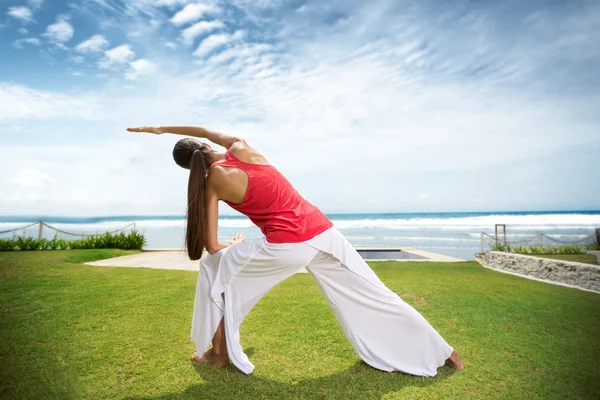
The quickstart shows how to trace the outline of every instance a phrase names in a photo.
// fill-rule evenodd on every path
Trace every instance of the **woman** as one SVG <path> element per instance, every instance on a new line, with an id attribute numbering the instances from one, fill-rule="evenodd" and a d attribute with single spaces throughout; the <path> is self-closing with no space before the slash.
<path id="1" fill-rule="evenodd" d="M 242 350 L 239 340 L 239 326 L 250 310 L 273 286 L 305 267 L 316 281 L 354 349 L 367 364 L 385 371 L 402 371 L 413 375 L 434 376 L 443 363 L 462 371 L 463 365 L 457 353 L 418 312 L 385 286 L 357 252 L 321 211 L 303 198 L 277 169 L 243 139 L 198 127 L 170 127 L 127 128 L 129 132 L 170 133 L 206 139 L 225 148 L 225 153 L 215 152 L 209 145 L 190 138 L 180 140 L 174 147 L 173 158 L 178 165 L 189 170 L 187 219 L 185 241 L 190 259 L 201 261 L 192 324 L 192 338 L 198 349 L 192 358 L 197 362 L 225 366 L 232 362 L 245 373 L 251 373 L 254 367 Z M 266 236 L 246 242 L 242 233 L 227 244 L 219 243 L 217 233 L 219 199 L 252 220 Z M 206 349 L 212 338 L 212 348 Z"/>

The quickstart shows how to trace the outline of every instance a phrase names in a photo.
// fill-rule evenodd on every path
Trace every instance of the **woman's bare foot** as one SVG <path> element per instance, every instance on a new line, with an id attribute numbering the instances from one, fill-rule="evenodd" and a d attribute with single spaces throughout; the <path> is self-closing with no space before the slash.
<path id="1" fill-rule="evenodd" d="M 192 360 L 200 364 L 207 364 L 212 363 L 220 367 L 226 367 L 230 362 L 228 356 L 224 356 L 215 354 L 212 347 L 200 357 L 197 352 L 193 353 Z"/>
<path id="2" fill-rule="evenodd" d="M 446 360 L 445 364 L 452 368 L 459 370 L 463 370 L 464 369 L 464 365 L 461 360 L 458 354 L 454 349 L 450 357 Z"/>

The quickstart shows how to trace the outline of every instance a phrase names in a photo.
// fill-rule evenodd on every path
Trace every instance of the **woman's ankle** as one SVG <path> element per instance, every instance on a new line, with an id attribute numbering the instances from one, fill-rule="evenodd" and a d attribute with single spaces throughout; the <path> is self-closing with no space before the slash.
<path id="1" fill-rule="evenodd" d="M 213 347 L 212 349 L 215 356 L 221 358 L 226 358 L 228 357 L 227 350 L 219 349 L 217 349 Z"/>

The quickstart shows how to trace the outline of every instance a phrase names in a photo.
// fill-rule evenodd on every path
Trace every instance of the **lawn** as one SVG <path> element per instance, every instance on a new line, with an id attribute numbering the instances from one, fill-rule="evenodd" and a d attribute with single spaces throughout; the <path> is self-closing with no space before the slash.
<path id="1" fill-rule="evenodd" d="M 589 264 L 598 265 L 596 256 L 592 254 L 563 254 L 561 255 L 535 255 L 535 257 L 547 258 L 566 261 L 570 261 L 584 263 Z"/>
<path id="2" fill-rule="evenodd" d="M 108 399 L 378 399 L 449 398 L 498 399 L 572 399 L 597 398 L 600 388 L 600 295 L 530 280 L 486 269 L 473 262 L 447 264 L 376 262 L 370 264 L 385 283 L 421 312 L 461 355 L 467 368 L 459 373 L 442 366 L 434 379 L 379 371 L 364 364 L 354 352 L 310 275 L 298 273 L 278 286 L 259 303 L 244 322 L 241 331 L 242 345 L 257 369 L 249 376 L 232 367 L 197 366 L 188 359 L 194 349 L 189 337 L 192 307 L 197 274 L 193 272 L 127 268 L 89 267 L 82 262 L 131 253 L 118 250 L 75 250 L 60 251 L 0 253 L 0 398 L 31 399 L 103 398 Z"/>

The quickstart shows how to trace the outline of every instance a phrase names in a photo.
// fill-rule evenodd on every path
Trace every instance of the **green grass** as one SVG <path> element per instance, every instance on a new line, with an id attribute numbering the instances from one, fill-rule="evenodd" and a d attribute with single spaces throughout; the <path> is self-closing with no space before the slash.
<path id="1" fill-rule="evenodd" d="M 449 264 L 377 262 L 371 264 L 383 281 L 423 314 L 462 357 L 467 368 L 459 373 L 442 366 L 434 379 L 379 371 L 363 363 L 352 349 L 315 283 L 308 274 L 297 274 L 273 289 L 254 309 L 241 326 L 242 345 L 256 367 L 253 374 L 245 375 L 232 366 L 224 369 L 195 365 L 188 359 L 195 348 L 189 338 L 196 272 L 84 266 L 81 262 L 131 253 L 117 250 L 76 250 L 46 252 L 13 252 L 0 254 L 0 398 L 13 399 L 99 399 L 181 399 L 380 399 L 448 399 L 559 399 L 596 398 L 600 390 L 600 295 L 534 281 L 486 269 L 473 262 Z"/>
<path id="2" fill-rule="evenodd" d="M 592 254 L 565 254 L 561 255 L 535 255 L 535 257 L 547 258 L 552 259 L 577 262 L 589 264 L 598 265 L 596 256 Z"/>

